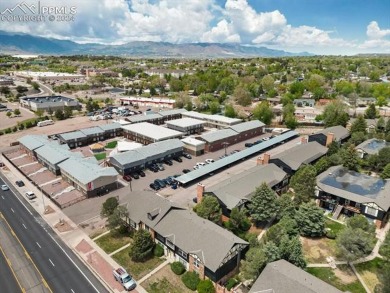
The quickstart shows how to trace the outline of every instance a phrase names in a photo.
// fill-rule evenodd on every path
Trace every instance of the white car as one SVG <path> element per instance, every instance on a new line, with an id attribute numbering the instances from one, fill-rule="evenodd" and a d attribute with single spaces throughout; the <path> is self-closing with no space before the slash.
<path id="1" fill-rule="evenodd" d="M 5 185 L 1 185 L 1 189 L 4 191 L 10 190 L 9 189 L 9 187 L 8 186 L 4 184 Z"/>
<path id="2" fill-rule="evenodd" d="M 27 191 L 25 194 L 27 198 L 31 200 L 32 199 L 36 198 L 36 195 L 31 191 Z"/>
<path id="3" fill-rule="evenodd" d="M 199 162 L 195 164 L 197 165 L 195 166 L 202 167 L 206 165 L 204 162 Z"/>
<path id="4" fill-rule="evenodd" d="M 212 159 L 207 159 L 206 158 L 205 163 L 209 164 L 214 162 L 214 160 Z"/>

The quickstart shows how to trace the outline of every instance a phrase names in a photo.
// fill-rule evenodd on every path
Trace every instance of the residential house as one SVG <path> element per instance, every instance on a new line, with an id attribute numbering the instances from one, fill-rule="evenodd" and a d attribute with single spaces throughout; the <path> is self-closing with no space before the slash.
<path id="1" fill-rule="evenodd" d="M 341 293 L 343 292 L 325 282 L 290 263 L 283 259 L 274 262 L 268 263 L 251 288 L 249 293 Z"/>
<path id="2" fill-rule="evenodd" d="M 308 140 L 308 142 L 316 141 L 317 142 L 324 146 L 328 146 L 334 141 L 340 145 L 345 142 L 349 139 L 350 135 L 349 131 L 344 127 L 342 126 L 335 126 L 327 128 L 326 128 L 313 134 L 309 135 Z"/>
<path id="3" fill-rule="evenodd" d="M 374 221 L 377 227 L 383 227 L 388 220 L 389 216 L 390 200 L 390 181 L 348 170 L 341 166 L 334 166 L 317 176 L 317 190 L 316 192 L 318 205 L 333 212 L 333 218 L 337 219 L 341 212 L 349 217 L 357 214 L 361 214 Z"/>
<path id="4" fill-rule="evenodd" d="M 311 98 L 307 99 L 294 99 L 293 104 L 297 107 L 314 107 L 315 105 L 315 99 L 310 99 Z"/>
<path id="5" fill-rule="evenodd" d="M 293 147 L 287 150 L 267 159 L 269 163 L 273 163 L 284 171 L 291 177 L 300 167 L 304 165 L 313 164 L 319 159 L 327 153 L 328 148 L 323 146 L 317 142 L 313 141 L 313 142 L 304 143 Z"/>
<path id="6" fill-rule="evenodd" d="M 129 217 L 129 224 L 134 229 L 144 229 L 150 232 L 154 240 L 164 248 L 164 252 L 167 257 L 173 260 L 181 262 L 185 266 L 187 270 L 197 272 L 201 279 L 208 278 L 214 282 L 224 282 L 235 273 L 236 273 L 242 256 L 243 251 L 247 249 L 248 243 L 227 230 L 209 221 L 198 216 L 194 213 L 186 209 L 182 208 L 159 196 L 154 193 L 146 191 L 139 191 L 131 193 L 127 199 L 128 203 Z"/>
<path id="7" fill-rule="evenodd" d="M 386 147 L 390 147 L 390 142 L 386 142 L 386 140 L 382 140 L 373 138 L 368 140 L 367 140 L 355 147 L 355 148 L 362 159 L 364 157 L 367 155 L 371 155 L 378 154 L 378 152 L 382 149 Z"/>

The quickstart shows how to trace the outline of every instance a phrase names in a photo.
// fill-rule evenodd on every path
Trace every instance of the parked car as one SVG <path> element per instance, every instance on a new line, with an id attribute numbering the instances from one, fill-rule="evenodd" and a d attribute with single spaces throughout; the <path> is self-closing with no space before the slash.
<path id="1" fill-rule="evenodd" d="M 25 194 L 28 199 L 32 199 L 36 198 L 36 195 L 31 191 L 26 192 Z"/>
<path id="2" fill-rule="evenodd" d="M 154 172 L 158 172 L 158 170 L 157 166 L 153 165 L 149 165 L 148 168 L 150 171 Z"/>
<path id="3" fill-rule="evenodd" d="M 267 141 L 271 138 L 268 137 L 265 137 L 261 140 L 266 141 Z"/>
<path id="4" fill-rule="evenodd" d="M 153 183 L 152 183 L 148 186 L 150 186 L 150 188 L 156 191 L 160 189 L 160 186 Z"/>
<path id="5" fill-rule="evenodd" d="M 209 164 L 214 162 L 214 160 L 212 159 L 207 159 L 206 158 L 205 163 Z"/>
<path id="6" fill-rule="evenodd" d="M 234 154 L 240 151 L 238 150 L 234 150 L 230 153 L 233 154 Z"/>
<path id="7" fill-rule="evenodd" d="M 166 187 L 166 183 L 160 179 L 156 179 L 154 182 L 154 184 L 159 185 L 160 188 L 164 188 Z"/>
<path id="8" fill-rule="evenodd" d="M 124 180 L 130 182 L 128 181 L 132 181 L 132 179 L 130 175 L 124 175 L 123 178 Z"/>
<path id="9" fill-rule="evenodd" d="M 4 184 L 5 185 L 1 185 L 1 190 L 5 191 L 9 190 L 9 187 L 8 186 Z"/>
<path id="10" fill-rule="evenodd" d="M 197 162 L 196 165 L 200 167 L 202 167 L 206 165 L 206 163 L 202 162 Z"/>
<path id="11" fill-rule="evenodd" d="M 182 172 L 185 174 L 190 172 L 192 170 L 187 169 L 183 169 Z"/>
<path id="12" fill-rule="evenodd" d="M 194 168 L 192 169 L 196 170 L 200 167 L 197 165 L 196 165 L 192 167 Z"/>
<path id="13" fill-rule="evenodd" d="M 23 181 L 21 180 L 19 180 L 15 182 L 18 187 L 21 187 L 25 185 Z"/>
<path id="14" fill-rule="evenodd" d="M 192 156 L 191 155 L 187 153 L 183 153 L 183 156 L 188 159 L 192 159 Z"/>
<path id="15" fill-rule="evenodd" d="M 157 167 L 159 171 L 164 171 L 165 169 L 163 165 L 164 164 L 159 163 L 158 165 L 157 163 Z"/>
<path id="16" fill-rule="evenodd" d="M 174 165 L 173 164 L 172 161 L 168 159 L 164 159 L 164 163 L 170 166 Z"/>
<path id="17" fill-rule="evenodd" d="M 179 157 L 173 157 L 174 160 L 178 162 L 182 162 L 182 159 Z"/>
<path id="18" fill-rule="evenodd" d="M 168 177 L 162 180 L 168 185 L 172 185 L 174 182 L 171 176 Z"/>
<path id="19" fill-rule="evenodd" d="M 253 143 L 245 143 L 245 147 L 252 147 L 253 145 Z"/>
<path id="20" fill-rule="evenodd" d="M 171 186 L 171 188 L 175 190 L 176 188 L 177 190 L 178 184 L 177 183 L 173 183 Z"/>
<path id="21" fill-rule="evenodd" d="M 139 179 L 139 177 L 138 173 L 134 172 L 132 174 L 131 172 L 131 177 L 133 177 L 135 179 Z"/>
<path id="22" fill-rule="evenodd" d="M 145 177 L 145 173 L 141 170 L 139 171 L 138 172 L 139 176 L 144 177 Z"/>

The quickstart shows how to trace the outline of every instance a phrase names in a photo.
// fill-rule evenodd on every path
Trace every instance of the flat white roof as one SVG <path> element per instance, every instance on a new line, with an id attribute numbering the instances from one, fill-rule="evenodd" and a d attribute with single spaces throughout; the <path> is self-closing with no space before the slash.
<path id="1" fill-rule="evenodd" d="M 192 118 L 183 118 L 179 119 L 167 121 L 166 122 L 167 125 L 172 125 L 180 127 L 188 127 L 205 124 L 205 122 L 204 121 Z"/>
<path id="2" fill-rule="evenodd" d="M 195 146 L 199 146 L 207 144 L 206 143 L 206 142 L 199 140 L 193 137 L 187 137 L 183 139 L 180 140 L 185 144 Z"/>
<path id="3" fill-rule="evenodd" d="M 122 141 L 118 141 L 117 146 L 117 151 L 120 152 L 128 151 L 133 150 L 139 148 L 143 146 L 141 143 L 134 142 Z"/>
<path id="4" fill-rule="evenodd" d="M 182 136 L 184 134 L 181 132 L 177 131 L 164 127 L 145 122 L 141 122 L 141 123 L 132 124 L 123 126 L 122 128 L 126 131 L 126 130 L 134 133 L 137 133 L 143 136 L 148 137 L 152 139 L 157 141 L 166 139 L 175 138 Z"/>
<path id="5" fill-rule="evenodd" d="M 84 77 L 83 75 L 79 74 L 62 73 L 56 72 L 43 72 L 25 71 L 15 71 L 14 74 L 18 75 L 22 75 L 34 77 L 76 77 Z"/>

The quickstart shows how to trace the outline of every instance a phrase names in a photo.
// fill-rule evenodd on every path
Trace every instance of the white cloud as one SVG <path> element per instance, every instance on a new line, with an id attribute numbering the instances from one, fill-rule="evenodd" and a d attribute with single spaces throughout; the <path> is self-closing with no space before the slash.
<path id="1" fill-rule="evenodd" d="M 390 35 L 390 29 L 387 29 L 381 30 L 377 22 L 375 21 L 371 21 L 369 25 L 368 24 L 366 33 L 369 39 L 375 39 L 373 40 L 381 39 L 386 36 L 389 35 Z"/>
<path id="2" fill-rule="evenodd" d="M 385 39 L 385 37 L 390 36 L 390 29 L 381 29 L 376 21 L 372 21 L 368 24 L 366 32 L 368 38 L 365 42 L 360 45 L 359 46 L 360 49 L 369 50 L 373 50 L 376 52 L 382 52 L 389 53 L 390 51 L 390 40 Z"/>

